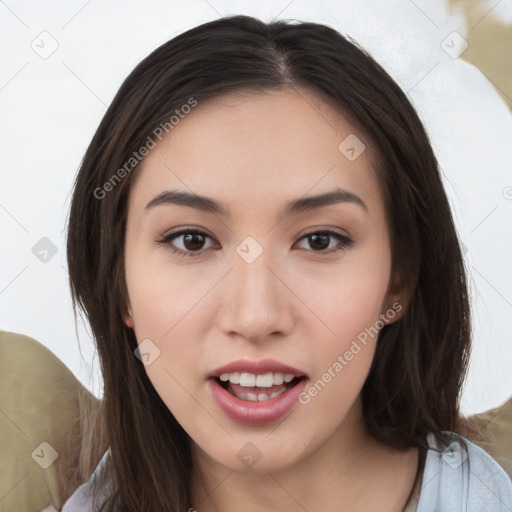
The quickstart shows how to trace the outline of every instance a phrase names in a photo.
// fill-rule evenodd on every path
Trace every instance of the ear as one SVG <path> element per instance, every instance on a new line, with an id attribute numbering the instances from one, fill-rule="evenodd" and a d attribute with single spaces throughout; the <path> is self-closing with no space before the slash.
<path id="1" fill-rule="evenodd" d="M 390 281 L 387 293 L 382 307 L 381 316 L 386 319 L 386 324 L 391 324 L 402 318 L 407 309 L 413 294 L 413 289 L 406 288 L 400 278 L 396 277 Z"/>
<path id="2" fill-rule="evenodd" d="M 407 308 L 408 302 L 404 301 L 402 297 L 393 294 L 388 296 L 384 306 L 382 309 L 380 317 L 385 321 L 386 325 L 392 324 L 401 318 L 404 314 Z"/>
<path id="3" fill-rule="evenodd" d="M 124 317 L 124 321 L 126 325 L 132 329 L 134 329 L 134 323 L 131 315 L 132 315 L 130 307 L 128 305 L 127 311 L 128 309 L 128 314 Z"/>
<path id="4" fill-rule="evenodd" d="M 134 329 L 134 323 L 132 317 L 128 315 L 126 315 L 124 319 L 125 324 L 129 327 L 133 329 Z"/>

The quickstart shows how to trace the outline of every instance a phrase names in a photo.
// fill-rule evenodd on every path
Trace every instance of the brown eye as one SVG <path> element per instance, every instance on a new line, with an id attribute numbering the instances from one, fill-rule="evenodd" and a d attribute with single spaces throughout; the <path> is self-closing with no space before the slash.
<path id="1" fill-rule="evenodd" d="M 353 240 L 343 234 L 329 230 L 324 230 L 310 233 L 304 236 L 301 240 L 307 239 L 309 245 L 313 250 L 313 252 L 324 252 L 329 253 L 344 249 L 350 246 L 353 242 Z M 331 246 L 330 250 L 327 250 L 330 246 L 333 239 L 337 240 L 337 245 Z"/>
<path id="2" fill-rule="evenodd" d="M 184 230 L 166 235 L 160 239 L 155 240 L 156 243 L 168 247 L 171 251 L 182 255 L 191 256 L 195 256 L 202 253 L 206 239 L 211 239 L 210 236 L 203 232 L 195 230 Z M 174 245 L 173 241 L 181 238 L 181 244 L 183 248 L 178 248 Z"/>
<path id="3" fill-rule="evenodd" d="M 187 250 L 196 251 L 202 249 L 205 241 L 205 237 L 198 233 L 190 233 L 183 236 L 183 244 Z"/>

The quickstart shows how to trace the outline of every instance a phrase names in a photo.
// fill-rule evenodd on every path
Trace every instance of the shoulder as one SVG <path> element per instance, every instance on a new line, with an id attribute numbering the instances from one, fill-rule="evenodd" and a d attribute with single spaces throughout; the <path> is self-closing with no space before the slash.
<path id="1" fill-rule="evenodd" d="M 435 510 L 441 510 L 447 512 L 464 510 L 468 512 L 478 512 L 483 511 L 503 512 L 512 510 L 512 482 L 506 473 L 496 461 L 485 451 L 467 439 L 457 434 L 448 432 L 452 440 L 448 445 L 442 444 L 432 433 L 428 434 L 427 439 L 429 446 L 426 456 L 421 489 L 417 512 L 431 512 Z"/>
<path id="2" fill-rule="evenodd" d="M 76 489 L 74 492 L 66 502 L 60 512 L 95 512 L 95 505 L 98 499 L 107 497 L 103 494 L 100 496 L 94 494 L 93 490 L 94 490 L 93 486 L 94 480 L 99 474 L 104 467 L 106 460 L 110 452 L 109 448 L 105 453 L 95 469 L 89 480 Z"/>

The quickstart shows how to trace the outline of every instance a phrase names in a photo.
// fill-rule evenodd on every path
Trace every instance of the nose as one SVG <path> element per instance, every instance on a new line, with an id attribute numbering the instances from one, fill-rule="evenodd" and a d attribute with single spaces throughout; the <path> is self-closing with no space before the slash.
<path id="1" fill-rule="evenodd" d="M 227 276 L 225 283 L 221 291 L 222 297 L 222 306 L 220 310 L 219 325 L 222 331 L 232 337 L 237 335 L 252 342 L 261 342 L 271 335 L 276 336 L 289 334 L 297 318 L 296 304 L 297 300 L 286 284 L 286 277 L 272 258 L 270 252 L 264 250 L 254 261 L 250 262 L 236 254 L 233 259 L 233 267 Z"/>

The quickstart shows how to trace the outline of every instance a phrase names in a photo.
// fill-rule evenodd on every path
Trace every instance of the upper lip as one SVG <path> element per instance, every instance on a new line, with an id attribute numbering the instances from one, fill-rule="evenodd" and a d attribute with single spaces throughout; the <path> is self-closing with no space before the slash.
<path id="1" fill-rule="evenodd" d="M 292 374 L 298 377 L 301 377 L 307 375 L 303 371 L 275 360 L 266 358 L 258 361 L 253 361 L 246 359 L 237 360 L 227 364 L 212 371 L 208 376 L 210 378 L 216 378 L 225 373 L 249 373 L 257 375 L 268 373 L 275 373 Z"/>

